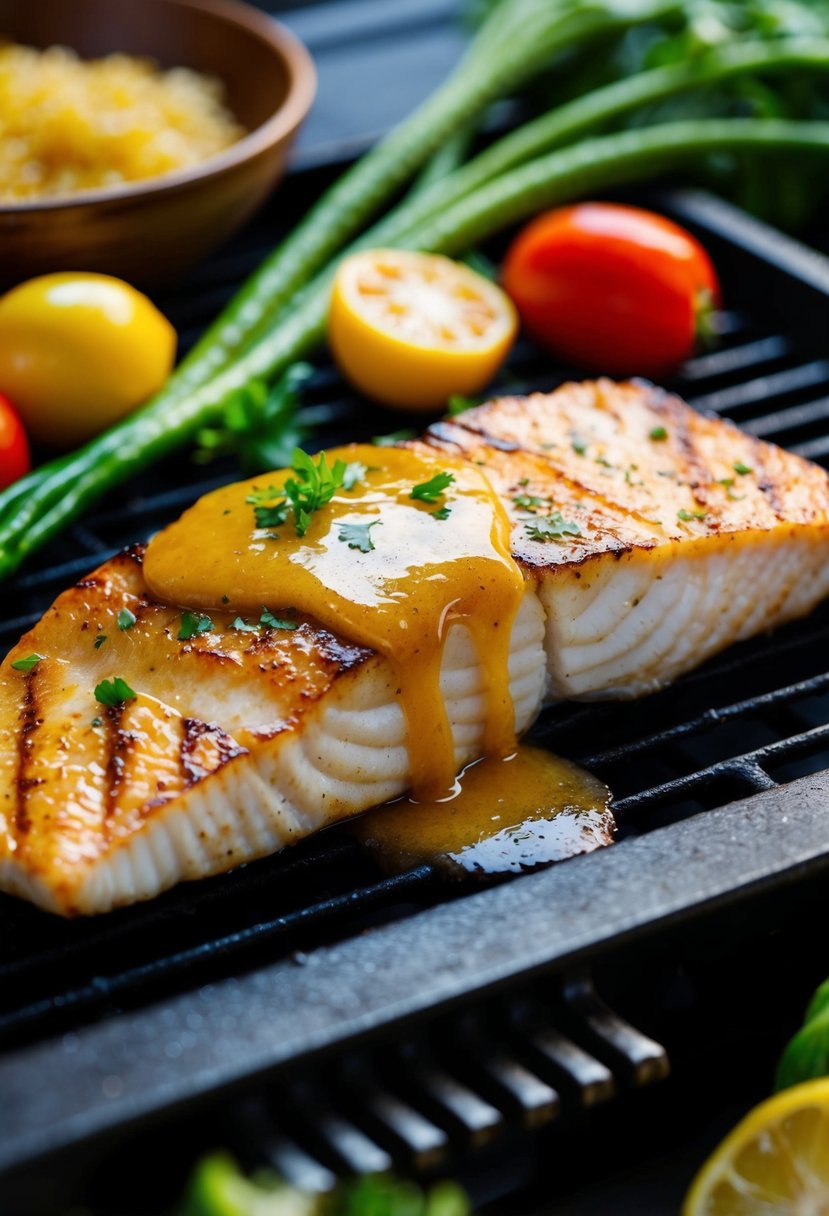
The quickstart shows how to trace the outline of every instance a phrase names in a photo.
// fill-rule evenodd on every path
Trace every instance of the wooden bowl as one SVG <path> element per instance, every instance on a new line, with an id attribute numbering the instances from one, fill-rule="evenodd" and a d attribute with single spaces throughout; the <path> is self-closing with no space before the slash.
<path id="1" fill-rule="evenodd" d="M 232 233 L 259 207 L 281 176 L 292 141 L 314 98 L 317 75 L 307 50 L 286 29 L 261 12 L 236 0 L 0 0 L 0 37 L 35 46 L 66 45 L 88 59 L 116 52 L 152 57 L 163 67 L 184 66 L 219 77 L 225 84 L 229 108 L 250 133 L 201 165 L 143 181 L 52 199 L 0 206 L 0 280 L 5 285 L 42 273 L 59 270 L 101 271 L 141 284 L 169 282 L 206 255 Z"/>

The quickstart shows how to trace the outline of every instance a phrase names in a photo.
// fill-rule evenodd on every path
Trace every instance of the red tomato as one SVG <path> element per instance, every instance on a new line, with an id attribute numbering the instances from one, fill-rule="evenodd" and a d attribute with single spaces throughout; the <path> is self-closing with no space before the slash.
<path id="1" fill-rule="evenodd" d="M 18 414 L 4 395 L 0 394 L 0 489 L 3 489 L 27 473 L 31 466 L 29 447 L 26 435 Z"/>
<path id="2" fill-rule="evenodd" d="M 681 227 L 666 218 L 639 208 L 605 203 L 584 203 L 543 213 L 523 229 L 510 247 L 503 268 L 503 285 L 516 304 L 525 326 L 537 339 L 567 359 L 589 368 L 620 376 L 635 375 L 660 378 L 674 371 L 693 351 L 701 318 L 720 303 L 720 288 L 712 262 L 700 243 Z"/>

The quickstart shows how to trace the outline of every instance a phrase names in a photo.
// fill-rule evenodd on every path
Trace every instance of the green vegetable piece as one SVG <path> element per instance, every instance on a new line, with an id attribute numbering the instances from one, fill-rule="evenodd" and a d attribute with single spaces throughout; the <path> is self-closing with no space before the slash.
<path id="1" fill-rule="evenodd" d="M 588 445 L 587 441 L 579 437 L 574 435 L 571 440 L 571 445 L 574 452 L 580 455 L 585 455 Z"/>
<path id="2" fill-rule="evenodd" d="M 412 488 L 409 497 L 414 500 L 434 503 L 455 480 L 454 474 L 443 471 L 436 474 L 426 482 L 417 484 Z"/>
<path id="3" fill-rule="evenodd" d="M 451 508 L 447 506 L 444 506 L 432 512 L 433 517 L 438 520 L 441 521 L 448 519 L 451 514 Z"/>
<path id="4" fill-rule="evenodd" d="M 689 512 L 683 508 L 677 512 L 677 518 L 681 521 L 686 522 L 703 519 L 707 516 L 707 511 L 703 509 L 696 510 Z"/>
<path id="5" fill-rule="evenodd" d="M 649 438 L 654 441 L 665 441 L 668 437 L 668 430 L 663 426 L 654 426 L 649 433 Z"/>
<path id="6" fill-rule="evenodd" d="M 512 501 L 517 506 L 521 508 L 533 508 L 543 506 L 546 501 L 550 501 L 537 496 L 523 494 L 513 497 Z"/>
<path id="7" fill-rule="evenodd" d="M 378 519 L 366 524 L 344 523 L 338 524 L 339 532 L 338 539 L 347 544 L 350 549 L 358 550 L 363 553 L 367 553 L 375 549 L 370 529 L 383 522 Z"/>
<path id="8" fill-rule="evenodd" d="M 472 398 L 458 394 L 455 394 L 449 397 L 447 404 L 447 412 L 450 417 L 455 417 L 473 408 L 477 407 L 480 403 L 480 399 Z"/>
<path id="9" fill-rule="evenodd" d="M 330 502 L 337 490 L 343 487 L 347 469 L 346 463 L 337 459 L 332 467 L 328 465 L 326 452 L 320 453 L 316 462 L 299 447 L 293 451 L 292 468 L 297 477 L 287 479 L 283 488 L 270 486 L 265 490 L 256 490 L 245 500 L 253 505 L 257 529 L 279 526 L 287 521 L 289 511 L 293 511 L 294 525 L 297 536 L 305 536 L 312 515 Z M 266 506 L 266 501 L 276 497 L 281 500 L 274 505 Z"/>
<path id="10" fill-rule="evenodd" d="M 105 644 L 107 640 L 107 635 L 103 634 L 100 634 L 96 636 L 94 643 L 94 647 L 96 650 L 101 648 Z"/>
<path id="11" fill-rule="evenodd" d="M 33 653 L 26 657 L 16 660 L 11 663 L 13 669 L 26 673 L 32 671 L 37 664 L 45 657 L 37 653 Z"/>
<path id="12" fill-rule="evenodd" d="M 232 1158 L 222 1153 L 207 1157 L 198 1164 L 190 1178 L 178 1216 L 322 1216 L 323 1201 L 317 1196 L 303 1194 L 267 1173 L 250 1180 L 243 1175 Z"/>
<path id="13" fill-rule="evenodd" d="M 293 631 L 298 627 L 297 622 L 290 619 L 276 617 L 267 608 L 263 608 L 259 621 L 260 625 L 270 628 Z"/>
<path id="14" fill-rule="evenodd" d="M 102 704 L 111 707 L 122 705 L 128 700 L 135 699 L 137 695 L 121 677 L 115 677 L 110 680 L 104 680 L 95 687 L 94 694 L 97 701 Z"/>
<path id="15" fill-rule="evenodd" d="M 781 1090 L 810 1079 L 829 1075 L 829 979 L 817 989 L 807 1009 L 803 1026 L 788 1043 L 779 1062 L 775 1082 L 775 1090 Z"/>
<path id="16" fill-rule="evenodd" d="M 97 728 L 101 726 L 103 722 L 103 718 L 97 716 L 92 719 L 90 724 L 92 728 Z"/>
<path id="17" fill-rule="evenodd" d="M 245 622 L 243 618 L 237 616 L 230 625 L 229 628 L 235 631 L 251 633 L 259 633 L 259 625 Z"/>
<path id="18" fill-rule="evenodd" d="M 732 467 L 737 474 L 743 476 L 751 474 L 753 470 L 751 467 L 746 465 L 742 462 L 739 461 L 734 463 Z"/>
<path id="19" fill-rule="evenodd" d="M 525 523 L 525 529 L 529 538 L 540 542 L 563 541 L 569 536 L 581 535 L 582 528 L 575 522 L 564 519 L 560 511 L 556 511 L 549 516 L 537 517 L 530 522 Z"/>
<path id="20" fill-rule="evenodd" d="M 122 608 L 117 615 L 117 623 L 119 630 L 126 631 L 130 629 L 135 625 L 137 618 L 128 608 Z"/>
<path id="21" fill-rule="evenodd" d="M 211 618 L 203 614 L 196 614 L 189 611 L 183 611 L 177 636 L 179 641 L 187 641 L 200 634 L 212 630 L 214 626 Z"/>

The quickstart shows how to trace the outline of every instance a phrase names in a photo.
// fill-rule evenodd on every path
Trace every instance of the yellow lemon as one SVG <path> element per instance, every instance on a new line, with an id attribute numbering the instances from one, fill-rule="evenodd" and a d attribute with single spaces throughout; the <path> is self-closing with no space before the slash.
<path id="1" fill-rule="evenodd" d="M 398 250 L 372 250 L 351 255 L 340 264 L 333 287 L 327 333 L 334 358 L 349 381 L 361 392 L 389 406 L 402 409 L 430 410 L 444 407 L 449 396 L 475 394 L 486 386 L 506 357 L 517 331 L 517 314 L 509 298 L 495 284 L 463 265 L 443 256 Z"/>

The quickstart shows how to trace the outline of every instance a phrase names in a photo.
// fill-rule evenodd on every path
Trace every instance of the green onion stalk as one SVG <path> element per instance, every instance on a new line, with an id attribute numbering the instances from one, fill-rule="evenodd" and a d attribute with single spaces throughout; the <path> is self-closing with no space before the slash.
<path id="1" fill-rule="evenodd" d="M 711 119 L 670 123 L 595 137 L 537 158 L 494 179 L 411 230 L 399 240 L 400 247 L 455 254 L 546 207 L 612 187 L 652 177 L 716 152 L 789 153 L 829 155 L 829 123 L 743 119 Z M 22 561 L 109 490 L 191 439 L 196 429 L 217 415 L 228 400 L 252 381 L 275 378 L 324 339 L 330 284 L 330 270 L 301 292 L 290 309 L 255 344 L 209 383 L 200 386 L 170 409 L 164 402 L 151 405 L 86 445 L 74 457 L 71 481 L 64 461 L 46 471 L 28 496 L 12 505 L 0 526 L 0 578 L 12 573 Z"/>

